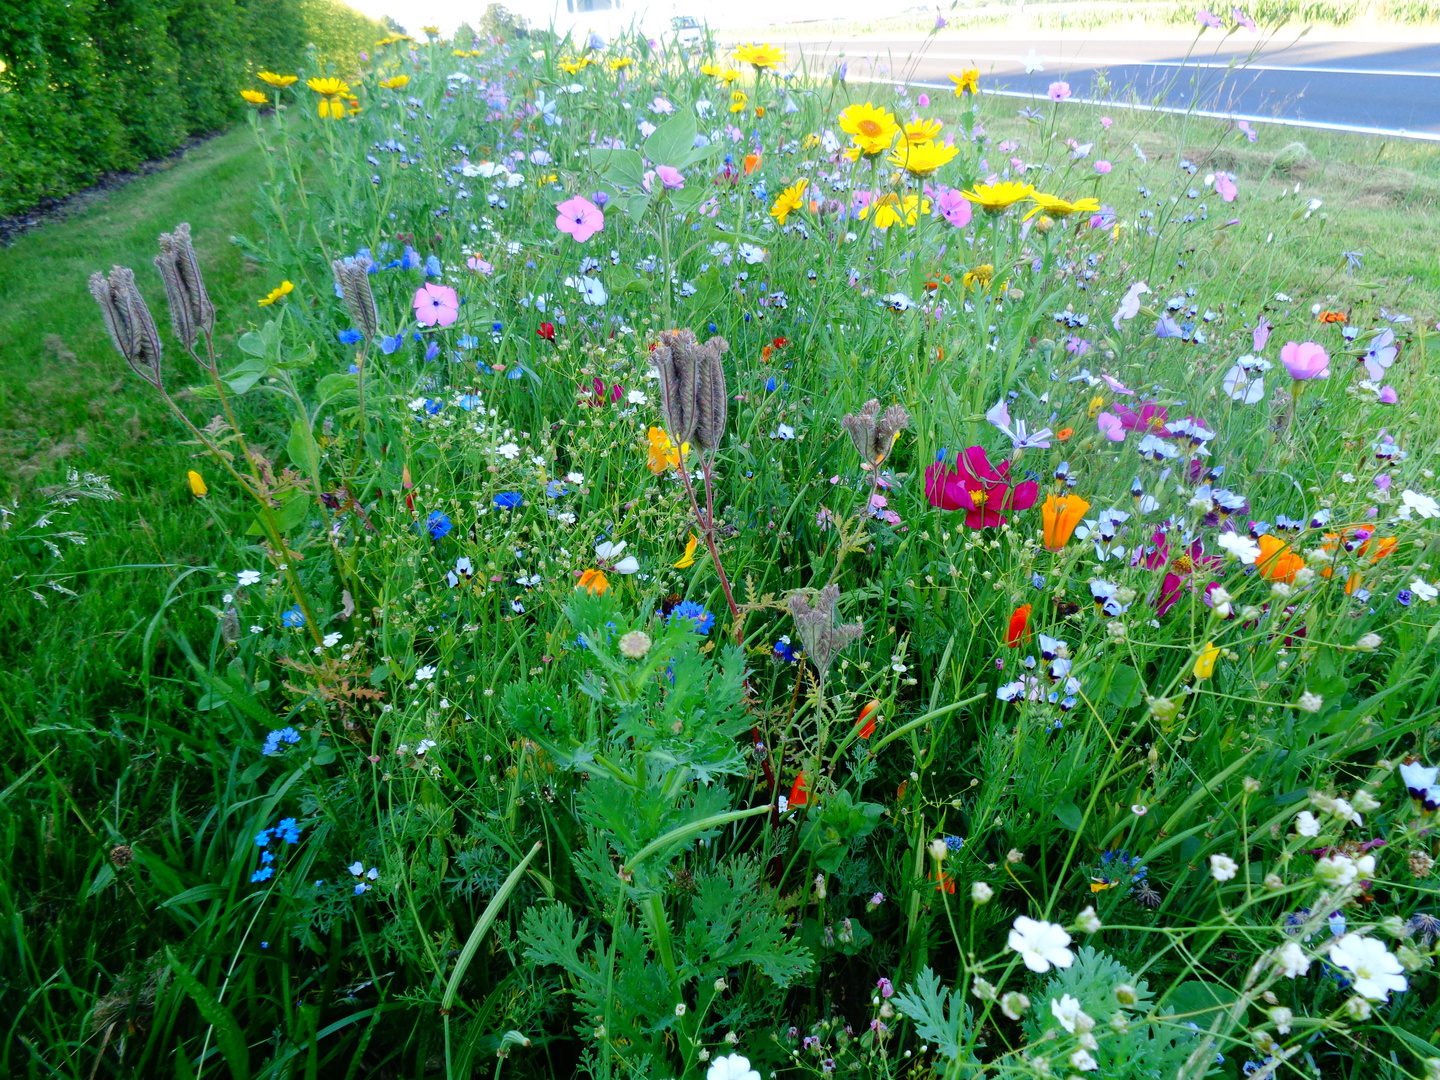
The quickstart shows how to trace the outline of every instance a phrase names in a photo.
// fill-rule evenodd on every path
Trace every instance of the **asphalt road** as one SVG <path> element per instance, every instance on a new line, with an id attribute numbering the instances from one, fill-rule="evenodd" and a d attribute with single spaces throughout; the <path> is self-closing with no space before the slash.
<path id="1" fill-rule="evenodd" d="M 1206 45 L 1187 54 L 1187 43 L 1174 40 L 1107 39 L 1077 34 L 1006 39 L 942 35 L 929 39 L 777 40 L 790 50 L 791 65 L 801 57 L 812 72 L 845 63 L 850 81 L 906 82 L 952 88 L 947 76 L 965 67 L 979 67 L 985 90 L 1022 97 L 1044 97 L 1052 81 L 1067 80 L 1076 98 L 1186 111 L 1191 109 L 1254 121 L 1343 130 L 1355 130 L 1440 141 L 1440 44 L 1365 41 L 1270 44 L 1262 48 L 1241 32 L 1218 46 Z M 1038 63 L 1044 70 L 1026 71 Z"/>

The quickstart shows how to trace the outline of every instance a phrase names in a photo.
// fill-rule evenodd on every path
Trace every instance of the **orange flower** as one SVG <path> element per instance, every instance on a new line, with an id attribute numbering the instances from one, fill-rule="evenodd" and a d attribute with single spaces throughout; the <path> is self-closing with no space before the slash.
<path id="1" fill-rule="evenodd" d="M 802 806 L 808 803 L 809 790 L 803 770 L 797 776 L 791 788 L 788 801 L 791 806 Z"/>
<path id="2" fill-rule="evenodd" d="M 1292 582 L 1298 570 L 1304 567 L 1304 560 L 1298 555 L 1291 551 L 1288 544 L 1273 535 L 1265 534 L 1257 539 L 1262 554 L 1256 561 L 1257 568 L 1262 576 L 1273 581 Z"/>
<path id="3" fill-rule="evenodd" d="M 1371 562 L 1376 563 L 1393 553 L 1398 545 L 1398 541 L 1396 537 L 1374 538 L 1375 549 L 1371 556 Z M 1373 541 L 1368 540 L 1358 549 L 1361 554 L 1365 553 Z"/>
<path id="4" fill-rule="evenodd" d="M 1010 617 L 1006 635 L 1006 648 L 1017 648 L 1030 637 L 1029 622 L 1033 605 L 1025 604 L 1015 610 Z"/>
<path id="5" fill-rule="evenodd" d="M 757 119 L 762 119 L 765 115 L 765 107 L 761 106 L 756 108 L 755 112 Z"/>
<path id="6" fill-rule="evenodd" d="M 583 588 L 592 595 L 599 595 L 605 593 L 609 588 L 609 583 L 603 572 L 597 569 L 587 569 L 581 574 L 577 588 Z"/>
<path id="7" fill-rule="evenodd" d="M 875 716 L 880 704 L 877 700 L 871 700 L 861 709 L 856 722 L 857 726 L 863 725 L 857 736 L 862 739 L 869 739 L 875 731 L 878 717 Z"/>
<path id="8" fill-rule="evenodd" d="M 773 347 L 768 344 L 762 347 L 761 354 L 762 361 L 768 362 L 773 351 Z"/>
<path id="9" fill-rule="evenodd" d="M 751 175 L 760 164 L 762 160 L 762 155 L 758 153 L 751 153 L 746 155 L 743 165 L 744 173 L 747 176 Z"/>
<path id="10" fill-rule="evenodd" d="M 1066 427 L 1059 430 L 1056 434 L 1057 440 L 1063 442 L 1067 441 L 1074 435 L 1074 429 L 1070 427 Z"/>
<path id="11" fill-rule="evenodd" d="M 1346 314 L 1340 312 L 1325 310 L 1320 313 L 1318 317 L 1320 323 L 1347 323 L 1347 318 Z"/>
<path id="12" fill-rule="evenodd" d="M 678 467 L 680 463 L 681 450 L 675 447 L 674 443 L 663 429 L 651 427 L 648 430 L 649 445 L 647 466 L 652 473 L 658 476 L 665 472 L 667 468 Z"/>
<path id="13" fill-rule="evenodd" d="M 941 871 L 936 871 L 928 874 L 928 880 L 935 881 L 936 883 L 935 887 L 937 891 L 942 891 L 948 894 L 955 894 L 955 882 L 953 877 Z"/>
<path id="14" fill-rule="evenodd" d="M 1054 552 L 1062 551 L 1076 528 L 1090 507 L 1088 501 L 1074 494 L 1059 496 L 1050 494 L 1041 508 L 1042 515 L 1044 548 Z"/>
<path id="15" fill-rule="evenodd" d="M 1356 589 L 1360 587 L 1362 580 L 1362 574 L 1358 571 L 1350 573 L 1345 586 L 1345 594 L 1352 595 Z"/>

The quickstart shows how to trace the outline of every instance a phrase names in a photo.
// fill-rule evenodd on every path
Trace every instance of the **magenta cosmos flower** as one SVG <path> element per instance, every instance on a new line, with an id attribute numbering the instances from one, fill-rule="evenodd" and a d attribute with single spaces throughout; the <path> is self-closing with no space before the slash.
<path id="1" fill-rule="evenodd" d="M 557 205 L 556 227 L 559 231 L 569 234 L 576 242 L 583 243 L 587 241 L 596 233 L 602 230 L 604 225 L 604 215 L 600 208 L 582 196 L 575 196 Z"/>
<path id="2" fill-rule="evenodd" d="M 413 302 L 418 322 L 426 326 L 450 327 L 456 320 L 458 315 L 458 299 L 455 291 L 452 287 L 428 283 L 416 291 Z"/>
<path id="3" fill-rule="evenodd" d="M 1301 381 L 1329 377 L 1329 355 L 1320 344 L 1310 341 L 1299 343 L 1291 341 L 1282 347 L 1280 357 L 1287 371 L 1294 380 Z"/>
<path id="4" fill-rule="evenodd" d="M 1050 84 L 1047 94 L 1050 99 L 1059 103 L 1072 95 L 1072 91 L 1068 82 L 1062 81 L 1057 81 Z"/>
<path id="5" fill-rule="evenodd" d="M 1010 461 L 1004 461 L 997 467 L 992 465 L 982 447 L 972 446 L 964 451 L 955 467 L 951 467 L 942 459 L 926 469 L 926 497 L 932 505 L 942 510 L 965 510 L 965 525 L 971 529 L 994 528 L 1003 525 L 1007 519 L 1003 513 L 1033 507 L 1038 497 L 1038 484 L 1034 481 L 1026 481 L 1011 487 L 1008 481 Z"/>

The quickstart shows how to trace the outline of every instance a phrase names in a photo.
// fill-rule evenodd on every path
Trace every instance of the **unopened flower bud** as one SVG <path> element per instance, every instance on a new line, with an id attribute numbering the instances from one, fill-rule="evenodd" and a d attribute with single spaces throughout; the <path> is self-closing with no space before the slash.
<path id="1" fill-rule="evenodd" d="M 1138 1000 L 1138 994 L 1134 986 L 1127 984 L 1121 984 L 1115 988 L 1114 995 L 1118 1003 L 1125 1006 L 1133 1006 L 1137 1004 Z"/>
<path id="2" fill-rule="evenodd" d="M 1076 925 L 1081 931 L 1087 934 L 1094 934 L 1102 929 L 1102 923 L 1093 906 L 1088 906 L 1077 916 Z"/>
<path id="3" fill-rule="evenodd" d="M 992 887 L 985 882 L 981 881 L 975 881 L 971 887 L 971 898 L 973 903 L 977 906 L 981 906 L 988 903 L 993 897 L 994 893 Z"/>
<path id="4" fill-rule="evenodd" d="M 1000 1000 L 1001 1011 L 1010 1020 L 1019 1020 L 1028 1010 L 1030 1006 L 1030 1001 L 1027 996 L 1020 992 L 1013 991 L 1005 993 Z"/>

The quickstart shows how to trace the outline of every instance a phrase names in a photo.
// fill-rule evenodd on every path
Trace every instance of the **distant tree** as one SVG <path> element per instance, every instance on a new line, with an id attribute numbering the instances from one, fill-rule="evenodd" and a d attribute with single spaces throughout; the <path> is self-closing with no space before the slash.
<path id="1" fill-rule="evenodd" d="M 468 22 L 462 22 L 456 29 L 452 39 L 456 48 L 470 49 L 476 47 L 477 36 L 475 31 Z"/>
<path id="2" fill-rule="evenodd" d="M 480 22 L 480 30 L 483 35 L 499 38 L 510 36 L 523 37 L 528 35 L 528 25 L 525 19 L 513 13 L 502 4 L 492 3 L 487 6 Z"/>
<path id="3" fill-rule="evenodd" d="M 407 29 L 391 16 L 385 15 L 380 20 L 389 33 L 403 35 L 408 34 Z"/>

